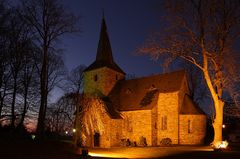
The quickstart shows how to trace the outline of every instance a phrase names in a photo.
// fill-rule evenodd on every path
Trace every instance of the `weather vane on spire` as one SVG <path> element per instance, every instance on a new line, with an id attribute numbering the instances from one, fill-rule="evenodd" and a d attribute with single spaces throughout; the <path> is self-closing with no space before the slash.
<path id="1" fill-rule="evenodd" d="M 102 18 L 105 19 L 104 7 L 105 5 L 105 0 L 100 0 L 102 1 L 101 6 L 102 4 Z"/>
<path id="2" fill-rule="evenodd" d="M 102 7 L 102 18 L 105 19 L 104 7 L 103 9 Z"/>

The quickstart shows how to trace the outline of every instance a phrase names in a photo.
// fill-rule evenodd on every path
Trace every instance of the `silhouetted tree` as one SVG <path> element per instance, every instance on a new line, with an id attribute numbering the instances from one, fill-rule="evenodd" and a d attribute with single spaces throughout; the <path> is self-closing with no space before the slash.
<path id="1" fill-rule="evenodd" d="M 71 95 L 72 94 L 66 94 L 60 98 L 57 102 L 51 105 L 52 106 L 47 109 L 47 114 L 46 118 L 47 124 L 46 126 L 50 131 L 55 133 L 56 134 L 64 134 L 65 131 L 72 131 L 74 121 L 75 104 Z"/>
<path id="2" fill-rule="evenodd" d="M 0 122 L 2 118 L 2 110 L 4 105 L 4 101 L 7 95 L 7 91 L 9 87 L 9 80 L 10 76 L 9 69 L 9 60 L 7 52 L 8 38 L 7 39 L 8 27 L 8 19 L 10 12 L 6 5 L 4 0 L 0 0 Z"/>
<path id="3" fill-rule="evenodd" d="M 28 106 L 27 98 L 33 95 L 35 91 L 29 92 L 30 90 L 31 80 L 33 76 L 36 77 L 36 73 L 34 74 L 35 63 L 33 61 L 33 56 L 35 48 L 32 39 L 32 34 L 29 27 L 22 18 L 20 9 L 17 7 L 3 6 L 4 4 L 2 0 L 0 3 L 0 21 L 1 25 L 0 38 L 0 52 L 1 50 L 0 59 L 0 121 L 7 120 L 11 119 L 11 127 L 14 128 L 16 123 L 15 121 L 20 118 L 20 123 L 17 125 L 22 125 L 27 111 Z"/>
<path id="4" fill-rule="evenodd" d="M 29 43 L 31 43 L 31 40 L 29 34 L 29 28 L 23 21 L 18 13 L 18 9 L 12 8 L 11 11 L 9 23 L 9 29 L 8 40 L 9 38 L 8 52 L 10 60 L 10 68 L 12 80 L 12 93 L 11 114 L 11 126 L 14 127 L 15 123 L 16 116 L 15 113 L 15 105 L 20 82 L 19 81 L 19 75 L 23 68 L 23 63 L 25 55 L 29 50 Z"/>
<path id="5" fill-rule="evenodd" d="M 67 92 L 70 93 L 70 92 L 73 93 L 78 93 L 80 94 L 82 90 L 83 80 L 83 72 L 86 68 L 86 66 L 84 65 L 80 65 L 70 71 L 69 75 L 67 77 L 65 85 L 63 89 Z"/>
<path id="6" fill-rule="evenodd" d="M 60 87 L 61 82 L 64 80 L 67 73 L 66 69 L 65 68 L 64 62 L 61 56 L 53 52 L 49 53 L 48 59 L 49 61 L 48 68 L 48 79 L 47 83 L 48 87 L 48 93 L 49 93 L 53 90 L 55 86 L 59 86 Z"/>
<path id="7" fill-rule="evenodd" d="M 165 25 L 167 29 L 160 33 L 156 33 L 147 40 L 146 45 L 139 49 L 140 53 L 150 54 L 154 59 L 163 58 L 168 60 L 170 56 L 173 59 L 183 59 L 195 65 L 202 73 L 213 102 L 215 111 L 213 123 L 214 133 L 214 139 L 213 144 L 217 143 L 222 140 L 222 127 L 223 119 L 224 97 L 225 91 L 233 91 L 234 86 L 239 80 L 239 55 L 234 50 L 234 46 L 239 39 L 240 33 L 240 1 L 234 0 L 214 0 L 210 1 L 206 0 L 186 0 L 184 1 L 170 0 L 165 2 L 167 24 Z"/>
<path id="8" fill-rule="evenodd" d="M 19 94 L 21 95 L 23 99 L 21 117 L 19 124 L 18 122 L 18 127 L 24 127 L 24 122 L 26 114 L 32 102 L 37 100 L 37 96 L 39 96 L 38 89 L 39 86 L 37 80 L 37 72 L 35 63 L 33 55 L 34 50 L 35 50 L 34 46 L 30 41 L 28 44 L 28 50 L 26 50 L 24 55 L 22 57 L 22 63 L 23 67 L 20 73 L 20 80 L 19 82 L 20 86 L 20 90 Z"/>
<path id="9" fill-rule="evenodd" d="M 67 13 L 62 5 L 56 0 L 37 0 L 39 1 L 31 0 L 22 0 L 22 5 L 26 22 L 33 27 L 33 31 L 37 40 L 36 41 L 41 51 L 42 57 L 40 72 L 40 95 L 41 93 L 40 106 L 38 120 L 37 129 L 37 133 L 42 137 L 44 131 L 45 123 L 44 123 L 47 105 L 48 93 L 48 78 L 49 57 L 50 49 L 54 48 L 54 44 L 58 38 L 67 33 L 71 33 L 77 31 L 78 31 L 75 26 L 76 22 L 77 22 L 77 18 L 71 14 Z"/>

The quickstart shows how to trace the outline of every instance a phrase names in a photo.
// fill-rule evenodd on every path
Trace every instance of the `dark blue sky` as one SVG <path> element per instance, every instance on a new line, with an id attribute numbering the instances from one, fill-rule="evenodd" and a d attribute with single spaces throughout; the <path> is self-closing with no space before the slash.
<path id="1" fill-rule="evenodd" d="M 89 66 L 95 59 L 99 38 L 103 7 L 111 45 L 113 54 L 115 61 L 122 69 L 127 74 L 133 74 L 137 77 L 144 76 L 161 72 L 161 67 L 159 62 L 152 61 L 149 56 L 137 55 L 135 53 L 136 49 L 143 44 L 149 34 L 153 31 L 159 30 L 161 26 L 161 15 L 160 6 L 161 1 L 157 0 L 58 0 L 65 6 L 67 11 L 71 12 L 80 17 L 79 25 L 82 33 L 71 35 L 65 35 L 57 44 L 58 48 L 63 49 L 63 53 L 65 64 L 68 70 L 70 70 L 81 64 Z M 62 94 L 60 89 L 55 89 L 51 94 L 50 101 L 54 101 Z M 9 0 L 13 5 L 17 4 L 20 0 Z"/>
<path id="2" fill-rule="evenodd" d="M 64 49 L 64 56 L 67 68 L 71 69 L 80 64 L 84 64 L 88 66 L 90 64 L 94 61 L 96 53 L 99 38 L 102 15 L 102 8 L 104 8 L 105 16 L 106 21 L 111 44 L 114 58 L 118 65 L 128 74 L 134 74 L 137 76 L 145 76 L 154 73 L 158 73 L 161 71 L 160 64 L 155 63 L 147 56 L 134 55 L 135 50 L 143 44 L 147 36 L 152 31 L 159 29 L 161 23 L 160 18 L 160 12 L 156 9 L 159 4 L 159 0 L 87 0 L 62 0 L 63 4 L 72 12 L 77 15 L 81 16 L 80 25 L 82 32 L 78 35 L 65 36 L 61 41 L 60 47 Z"/>

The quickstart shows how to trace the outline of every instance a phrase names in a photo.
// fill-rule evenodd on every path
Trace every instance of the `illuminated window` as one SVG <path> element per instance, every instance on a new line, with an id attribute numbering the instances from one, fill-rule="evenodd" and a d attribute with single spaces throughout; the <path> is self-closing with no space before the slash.
<path id="1" fill-rule="evenodd" d="M 192 133 L 192 121 L 190 120 L 188 120 L 188 133 Z"/>
<path id="2" fill-rule="evenodd" d="M 163 116 L 162 118 L 162 122 L 161 129 L 163 130 L 167 130 L 167 116 Z"/>
<path id="3" fill-rule="evenodd" d="M 94 81 L 97 81 L 98 80 L 98 76 L 96 74 L 94 77 Z"/>

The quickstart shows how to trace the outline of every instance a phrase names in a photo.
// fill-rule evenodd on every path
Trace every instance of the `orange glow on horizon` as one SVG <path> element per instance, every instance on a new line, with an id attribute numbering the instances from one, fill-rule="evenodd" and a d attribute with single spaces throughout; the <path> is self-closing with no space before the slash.
<path id="1" fill-rule="evenodd" d="M 29 119 L 27 124 L 25 124 L 25 125 L 27 129 L 27 131 L 31 132 L 35 132 L 36 130 L 37 124 L 36 120 L 33 120 Z"/>

